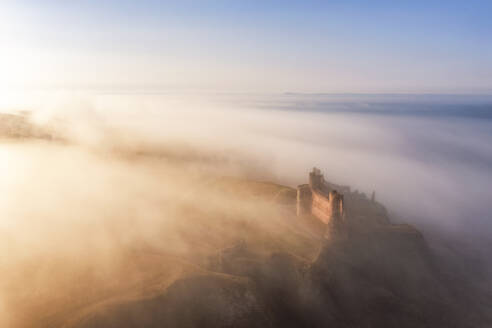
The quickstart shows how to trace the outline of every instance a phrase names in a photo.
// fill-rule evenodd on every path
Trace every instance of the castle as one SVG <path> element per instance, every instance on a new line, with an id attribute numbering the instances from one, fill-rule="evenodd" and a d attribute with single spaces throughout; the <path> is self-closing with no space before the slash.
<path id="1" fill-rule="evenodd" d="M 311 215 L 330 227 L 336 229 L 341 228 L 345 218 L 344 195 L 340 193 L 327 183 L 324 179 L 323 175 L 319 169 L 313 168 L 312 172 L 309 173 L 309 184 L 299 185 L 297 189 L 297 216 L 302 217 Z"/>

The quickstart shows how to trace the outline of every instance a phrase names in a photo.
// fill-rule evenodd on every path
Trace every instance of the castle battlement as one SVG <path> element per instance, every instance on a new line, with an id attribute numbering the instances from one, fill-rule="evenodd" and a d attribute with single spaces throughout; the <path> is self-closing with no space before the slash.
<path id="1" fill-rule="evenodd" d="M 297 215 L 301 217 L 307 215 L 311 215 L 315 217 L 325 224 L 335 228 L 340 227 L 343 222 L 345 216 L 344 199 L 344 195 L 331 187 L 324 179 L 323 175 L 319 169 L 315 168 L 309 173 L 309 184 L 299 185 L 297 189 Z"/>

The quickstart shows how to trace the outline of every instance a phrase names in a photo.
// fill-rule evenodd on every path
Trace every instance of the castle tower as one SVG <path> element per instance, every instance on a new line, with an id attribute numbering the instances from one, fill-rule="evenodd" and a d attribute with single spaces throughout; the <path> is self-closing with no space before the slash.
<path id="1" fill-rule="evenodd" d="M 315 167 L 314 167 L 312 171 L 309 174 L 309 186 L 313 189 L 322 189 L 324 183 L 324 179 L 323 175 L 319 169 Z"/>
<path id="2" fill-rule="evenodd" d="M 331 219 L 329 222 L 331 228 L 338 230 L 340 229 L 343 223 L 345 213 L 344 212 L 344 196 L 335 190 L 331 190 L 329 194 L 329 201 L 331 205 Z"/>

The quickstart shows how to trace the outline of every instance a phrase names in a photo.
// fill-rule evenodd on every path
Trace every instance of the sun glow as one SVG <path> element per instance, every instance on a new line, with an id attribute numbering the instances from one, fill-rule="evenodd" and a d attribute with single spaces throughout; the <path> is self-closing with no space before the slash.
<path id="1" fill-rule="evenodd" d="M 3 111 L 15 109 L 24 106 L 27 100 L 25 93 L 27 89 L 37 84 L 42 79 L 42 62 L 40 52 L 31 47 L 31 33 L 25 33 L 28 29 L 29 25 L 26 21 L 19 18 L 15 11 L 9 5 L 2 5 L 0 8 L 0 110 Z"/>

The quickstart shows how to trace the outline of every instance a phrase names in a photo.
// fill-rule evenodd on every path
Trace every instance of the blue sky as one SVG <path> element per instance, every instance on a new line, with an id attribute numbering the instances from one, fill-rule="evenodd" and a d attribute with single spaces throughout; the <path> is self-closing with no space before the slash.
<path id="1" fill-rule="evenodd" d="M 488 1 L 198 1 L 143 1 L 111 0 L 101 1 L 7 0 L 0 4 L 1 47 L 8 50 L 0 59 L 0 68 L 9 73 L 9 81 L 14 84 L 41 86 L 151 88 L 192 88 L 230 91 L 375 92 L 491 93 L 492 87 L 492 2 Z M 10 83 L 3 77 L 3 84 Z"/>

